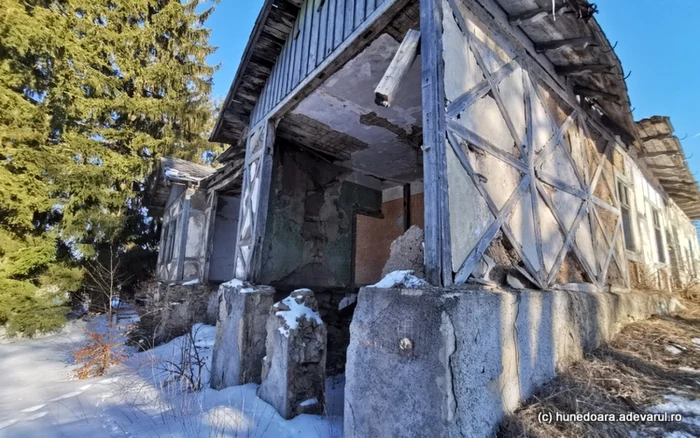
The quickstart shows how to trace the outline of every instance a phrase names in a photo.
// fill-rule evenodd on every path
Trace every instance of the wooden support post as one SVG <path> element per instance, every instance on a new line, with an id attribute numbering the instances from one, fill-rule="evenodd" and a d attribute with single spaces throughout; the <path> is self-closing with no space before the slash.
<path id="1" fill-rule="evenodd" d="M 403 227 L 405 232 L 410 228 L 411 220 L 411 216 L 410 212 L 411 206 L 411 184 L 409 183 L 403 186 Z"/>
<path id="2" fill-rule="evenodd" d="M 394 99 L 399 88 L 403 80 L 407 75 L 417 56 L 420 39 L 420 32 L 410 28 L 406 34 L 393 59 L 375 90 L 375 103 L 380 106 L 389 107 Z"/>
<path id="3" fill-rule="evenodd" d="M 444 84 L 444 67 L 442 42 L 443 32 L 442 26 L 443 12 L 441 0 L 420 0 L 422 83 L 424 182 L 425 218 L 425 265 L 427 281 L 437 286 L 450 286 L 453 282 L 450 242 L 450 230 L 447 182 L 445 101 Z"/>
<path id="4" fill-rule="evenodd" d="M 256 129 L 252 129 L 247 141 L 245 168 L 243 180 L 235 258 L 234 277 L 241 280 L 247 280 L 254 283 L 260 278 L 262 241 L 265 231 L 272 176 L 272 164 L 274 149 L 276 122 L 265 118 Z"/>

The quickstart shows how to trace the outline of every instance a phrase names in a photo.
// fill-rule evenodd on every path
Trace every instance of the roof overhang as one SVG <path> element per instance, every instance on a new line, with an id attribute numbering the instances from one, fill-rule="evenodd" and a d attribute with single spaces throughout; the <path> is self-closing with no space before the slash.
<path id="1" fill-rule="evenodd" d="M 700 192 L 698 188 L 698 184 L 689 168 L 683 149 L 679 140 L 673 133 L 674 129 L 668 117 L 660 116 L 653 117 L 641 120 L 637 124 L 642 146 L 639 158 L 646 163 L 647 168 L 652 172 L 655 178 L 666 193 L 690 219 L 700 219 Z"/>
<path id="2" fill-rule="evenodd" d="M 219 117 L 209 140 L 215 142 L 234 144 L 238 142 L 244 130 L 248 126 L 250 114 L 258 99 L 287 38 L 290 34 L 303 0 L 265 0 L 255 24 L 238 69 L 220 112 Z M 217 160 L 222 161 L 233 158 L 225 152 Z"/>
<path id="3" fill-rule="evenodd" d="M 584 98 L 603 114 L 601 122 L 615 134 L 620 136 L 628 144 L 636 143 L 638 139 L 630 105 L 623 67 L 612 46 L 594 17 L 598 7 L 584 0 L 559 0 L 553 12 L 552 0 L 495 0 L 506 13 L 510 24 L 520 29 L 534 44 L 534 48 L 537 53 L 545 56 L 553 65 L 558 76 L 564 77 L 573 87 L 574 93 Z M 486 4 L 492 0 L 476 0 Z"/>

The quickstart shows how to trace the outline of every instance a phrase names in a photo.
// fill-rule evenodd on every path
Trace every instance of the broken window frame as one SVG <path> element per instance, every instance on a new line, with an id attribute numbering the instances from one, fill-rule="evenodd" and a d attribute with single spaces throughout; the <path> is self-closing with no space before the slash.
<path id="1" fill-rule="evenodd" d="M 163 233 L 165 237 L 163 243 L 163 256 L 162 263 L 169 263 L 172 259 L 174 251 L 175 236 L 177 227 L 177 219 L 174 219 L 168 222 L 167 222 L 163 229 Z"/>
<path id="2" fill-rule="evenodd" d="M 635 237 L 632 219 L 632 208 L 630 200 L 630 192 L 632 192 L 632 188 L 625 182 L 619 178 L 617 180 L 617 191 L 622 219 L 626 250 L 634 252 L 637 252 L 637 248 L 635 242 Z"/>
<path id="3" fill-rule="evenodd" d="M 666 262 L 666 257 L 665 250 L 663 244 L 663 227 L 661 223 L 661 214 L 660 210 L 654 207 L 651 207 L 652 219 L 652 225 L 654 229 L 654 233 L 655 237 L 657 253 L 657 262 L 665 264 Z"/>

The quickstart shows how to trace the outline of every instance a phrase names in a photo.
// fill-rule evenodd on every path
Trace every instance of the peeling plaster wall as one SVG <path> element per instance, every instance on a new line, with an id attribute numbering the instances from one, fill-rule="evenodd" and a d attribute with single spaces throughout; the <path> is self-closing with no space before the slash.
<path id="1" fill-rule="evenodd" d="M 355 284 L 360 285 L 373 284 L 381 280 L 383 268 L 390 256 L 390 248 L 393 241 L 404 234 L 403 213 L 404 215 L 402 189 L 399 185 L 398 190 L 402 197 L 395 198 L 391 196 L 387 197 L 387 193 L 396 190 L 392 189 L 384 190 L 384 201 L 381 206 L 382 218 L 357 214 L 356 234 L 355 271 Z M 422 187 L 420 193 L 412 194 L 410 204 L 410 221 L 409 226 L 414 225 L 424 228 L 424 207 Z M 415 193 L 413 187 L 411 193 Z"/>
<path id="2" fill-rule="evenodd" d="M 381 203 L 381 192 L 344 181 L 348 175 L 347 170 L 320 160 L 308 153 L 282 144 L 276 144 L 266 231 L 262 251 L 262 270 L 260 282 L 278 287 L 340 288 L 352 285 L 352 252 L 353 240 L 352 229 L 353 209 L 357 207 L 366 210 L 380 211 Z"/>

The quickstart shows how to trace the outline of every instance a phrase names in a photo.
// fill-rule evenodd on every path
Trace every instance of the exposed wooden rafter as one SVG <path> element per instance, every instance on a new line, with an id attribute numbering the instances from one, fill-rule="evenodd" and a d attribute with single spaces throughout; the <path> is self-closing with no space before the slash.
<path id="1" fill-rule="evenodd" d="M 574 93 L 583 96 L 587 97 L 600 98 L 613 102 L 619 102 L 620 98 L 619 96 L 600 90 L 579 86 L 574 86 Z"/>
<path id="2" fill-rule="evenodd" d="M 613 65 L 605 64 L 582 64 L 580 65 L 570 65 L 566 66 L 556 67 L 557 74 L 564 76 L 576 76 L 593 73 L 599 73 L 610 72 L 614 67 Z"/>
<path id="3" fill-rule="evenodd" d="M 597 41 L 591 36 L 587 36 L 585 37 L 581 37 L 557 40 L 535 43 L 535 49 L 537 53 L 542 53 L 553 50 L 556 50 L 567 47 L 576 48 L 585 48 L 598 45 Z"/>

